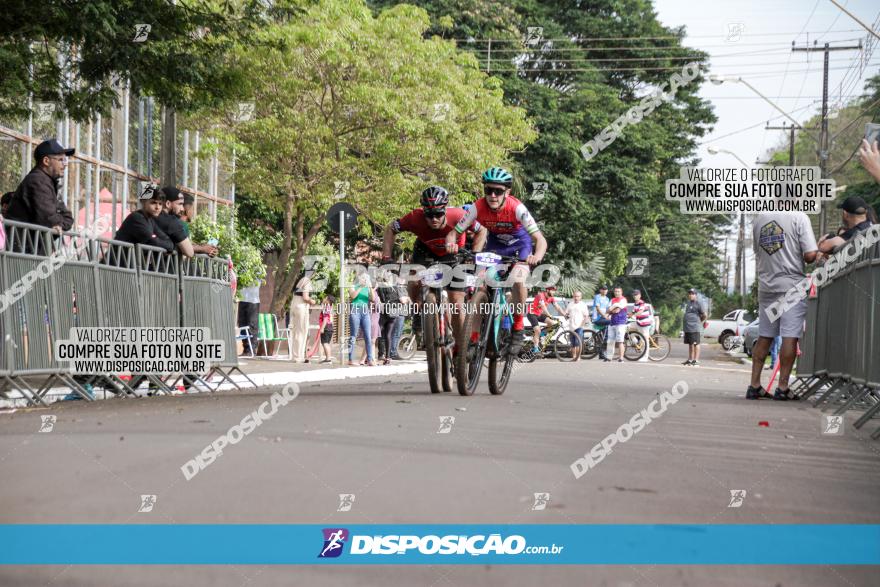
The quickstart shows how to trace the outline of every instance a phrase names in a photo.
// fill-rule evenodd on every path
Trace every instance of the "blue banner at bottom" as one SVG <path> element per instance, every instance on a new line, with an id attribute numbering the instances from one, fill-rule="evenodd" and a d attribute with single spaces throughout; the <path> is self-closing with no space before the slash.
<path id="1" fill-rule="evenodd" d="M 207 525 L 128 524 L 124 525 L 0 525 L 0 565 L 83 564 L 252 564 L 256 565 L 349 564 L 495 564 L 588 565 L 880 565 L 880 525 L 343 525 L 263 525 L 241 524 Z"/>

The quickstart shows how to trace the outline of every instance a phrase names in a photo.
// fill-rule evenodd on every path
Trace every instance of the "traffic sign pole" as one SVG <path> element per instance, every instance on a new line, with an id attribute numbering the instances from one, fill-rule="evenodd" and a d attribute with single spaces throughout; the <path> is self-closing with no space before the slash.
<path id="1" fill-rule="evenodd" d="M 345 329 L 345 317 L 344 313 L 345 303 L 345 292 L 344 288 L 345 272 L 344 249 L 345 219 L 345 212 L 340 209 L 339 216 L 339 248 L 340 262 L 339 285 L 339 309 L 338 314 L 340 318 L 339 332 L 340 354 L 340 365 L 345 364 L 345 346 L 344 339 Z"/>

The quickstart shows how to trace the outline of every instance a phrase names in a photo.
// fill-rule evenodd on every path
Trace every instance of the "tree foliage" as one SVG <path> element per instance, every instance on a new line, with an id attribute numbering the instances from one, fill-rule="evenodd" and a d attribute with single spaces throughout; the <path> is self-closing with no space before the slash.
<path id="1" fill-rule="evenodd" d="M 257 46 L 240 46 L 234 57 L 249 73 L 246 95 L 255 105 L 255 118 L 236 122 L 233 110 L 202 112 L 199 119 L 203 125 L 218 125 L 238 148 L 237 181 L 241 188 L 283 214 L 283 237 L 275 266 L 278 270 L 273 304 L 278 310 L 293 288 L 301 267 L 301 257 L 325 223 L 326 210 L 337 201 L 341 182 L 345 196 L 369 221 L 361 227 L 380 226 L 416 205 L 418 192 L 435 182 L 455 191 L 476 191 L 479 169 L 504 161 L 511 151 L 520 149 L 535 137 L 522 109 L 504 104 L 500 81 L 480 73 L 476 58 L 439 37 L 424 38 L 430 20 L 424 10 L 403 4 L 374 16 L 362 2 L 327 0 L 314 4 L 301 18 L 267 27 L 259 33 Z"/>
<path id="2" fill-rule="evenodd" d="M 295 12 L 295 4 L 284 3 L 271 11 L 259 0 L 222 1 L 218 0 L 91 0 L 84 2 L 45 0 L 38 2 L 14 0 L 4 3 L 0 18 L 0 118 L 11 119 L 28 115 L 28 94 L 37 102 L 54 102 L 75 120 L 84 121 L 97 112 L 106 113 L 115 102 L 121 80 L 129 80 L 134 92 L 155 97 L 161 103 L 182 110 L 217 105 L 224 97 L 235 93 L 246 73 L 222 58 L 236 43 L 252 42 L 252 33 L 270 18 Z M 151 29 L 145 42 L 133 42 L 141 25 L 149 25 Z"/>
<path id="3" fill-rule="evenodd" d="M 661 106 L 637 124 L 628 126 L 612 144 L 587 162 L 579 148 L 690 61 L 703 62 L 705 55 L 682 44 L 683 30 L 662 26 L 649 0 L 598 0 L 587 3 L 570 0 L 530 1 L 428 0 L 416 3 L 432 15 L 432 32 L 459 40 L 459 46 L 472 51 L 502 84 L 506 102 L 525 108 L 540 134 L 536 140 L 515 156 L 518 192 L 538 219 L 549 244 L 548 259 L 560 263 L 583 264 L 596 254 L 605 256 L 607 279 L 616 279 L 623 271 L 628 254 L 647 254 L 654 267 L 645 285 L 662 304 L 679 303 L 688 287 L 700 287 L 710 294 L 718 290 L 716 235 L 725 218 L 684 217 L 664 200 L 665 179 L 678 177 L 680 165 L 692 164 L 697 141 L 715 120 L 709 104 L 697 96 L 701 77 L 680 88 L 670 102 Z M 540 41 L 524 44 L 529 27 L 540 27 Z M 547 182 L 547 191 L 538 198 L 531 197 L 534 182 Z M 396 4 L 391 0 L 374 2 L 377 9 Z"/>

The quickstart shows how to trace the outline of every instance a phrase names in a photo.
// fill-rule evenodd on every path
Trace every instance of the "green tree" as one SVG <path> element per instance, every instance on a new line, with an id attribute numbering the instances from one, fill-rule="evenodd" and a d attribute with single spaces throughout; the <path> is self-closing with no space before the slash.
<path id="1" fill-rule="evenodd" d="M 459 46 L 473 52 L 493 75 L 502 81 L 506 102 L 525 108 L 540 133 L 537 140 L 515 156 L 518 183 L 515 190 L 539 220 L 549 245 L 548 260 L 578 266 L 589 262 L 592 255 L 604 256 L 607 279 L 622 274 L 628 253 L 647 252 L 660 256 L 647 287 L 665 292 L 670 284 L 689 282 L 694 285 L 718 280 L 713 230 L 722 220 L 684 217 L 664 200 L 665 179 L 678 177 L 680 165 L 692 164 L 697 141 L 715 120 L 709 104 L 697 96 L 701 77 L 680 88 L 670 102 L 661 106 L 639 123 L 626 128 L 618 139 L 588 162 L 581 154 L 579 148 L 690 61 L 704 62 L 705 54 L 683 45 L 683 30 L 662 26 L 649 0 L 597 0 L 590 2 L 570 0 L 530 1 L 427 0 L 415 3 L 427 9 L 432 17 L 432 32 L 460 40 Z M 547 182 L 548 189 L 541 199 L 530 197 L 535 182 Z M 538 42 L 523 44 L 529 27 L 541 27 Z M 689 258 L 686 264 L 667 264 L 663 254 L 678 259 Z M 394 0 L 375 1 L 377 8 L 395 4 Z M 665 266 L 673 273 L 662 276 Z M 635 42 L 620 39 L 641 37 Z"/>
<path id="2" fill-rule="evenodd" d="M 115 101 L 119 80 L 130 80 L 134 92 L 154 96 L 162 104 L 185 110 L 200 106 L 216 106 L 221 98 L 235 92 L 246 72 L 230 67 L 231 62 L 222 58 L 236 43 L 253 42 L 251 33 L 271 18 L 296 11 L 296 3 L 278 2 L 271 10 L 258 0 L 221 1 L 217 0 L 91 0 L 84 2 L 45 0 L 38 2 L 13 0 L 4 3 L 0 18 L 0 118 L 19 118 L 27 115 L 27 95 L 32 94 L 35 102 L 55 102 L 76 120 L 85 120 L 97 112 L 107 113 Z M 149 25 L 151 29 L 145 41 L 133 43 L 140 25 Z"/>
<path id="3" fill-rule="evenodd" d="M 218 211 L 217 222 L 213 222 L 207 214 L 197 215 L 190 225 L 192 241 L 203 244 L 211 239 L 218 239 L 218 256 L 222 257 L 231 258 L 236 273 L 238 288 L 249 287 L 266 278 L 266 269 L 259 249 L 250 243 L 242 236 L 241 225 L 234 218 L 235 212 L 226 207 L 222 207 Z M 233 223 L 229 222 L 232 215 Z"/>
<path id="4" fill-rule="evenodd" d="M 202 113 L 201 123 L 221 125 L 238 148 L 237 184 L 282 213 L 283 232 L 277 263 L 273 310 L 279 311 L 292 290 L 302 266 L 302 256 L 325 223 L 325 214 L 339 192 L 375 224 L 380 226 L 417 203 L 417 195 L 428 183 L 439 183 L 453 190 L 477 190 L 477 170 L 504 161 L 510 151 L 521 149 L 535 136 L 522 109 L 504 105 L 499 81 L 480 72 L 475 56 L 458 50 L 453 42 L 423 36 L 430 23 L 426 11 L 407 5 L 396 6 L 374 17 L 363 2 L 327 0 L 314 4 L 302 18 L 270 26 L 260 32 L 257 47 L 241 46 L 234 59 L 250 73 L 248 90 L 257 114 L 251 121 L 235 123 L 230 114 Z M 361 233 L 369 234 L 371 223 L 364 222 Z"/>

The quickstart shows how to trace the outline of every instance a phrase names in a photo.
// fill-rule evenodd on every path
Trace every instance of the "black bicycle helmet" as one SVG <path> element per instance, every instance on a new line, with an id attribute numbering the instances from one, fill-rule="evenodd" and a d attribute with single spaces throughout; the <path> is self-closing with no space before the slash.
<path id="1" fill-rule="evenodd" d="M 431 186 L 423 191 L 420 200 L 422 208 L 442 208 L 448 206 L 449 196 L 447 190 L 439 186 Z"/>

